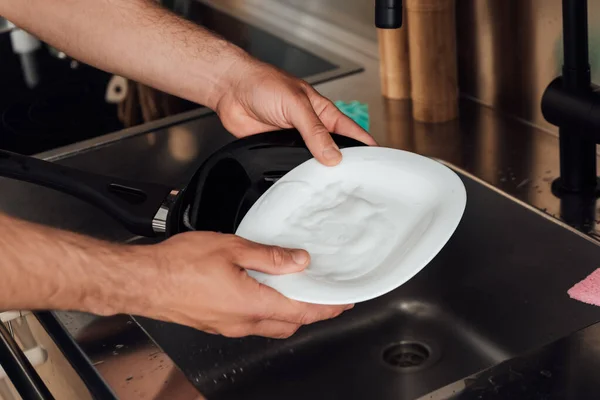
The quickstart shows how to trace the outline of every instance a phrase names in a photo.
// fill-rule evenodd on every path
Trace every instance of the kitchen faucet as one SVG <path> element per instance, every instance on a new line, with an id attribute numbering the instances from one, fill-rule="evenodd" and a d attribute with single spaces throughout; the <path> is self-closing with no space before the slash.
<path id="1" fill-rule="evenodd" d="M 598 180 L 596 172 L 596 144 L 600 142 L 600 136 L 597 132 L 600 127 L 600 94 L 596 85 L 592 84 L 588 52 L 588 31 L 587 0 L 562 0 L 563 20 L 563 38 L 564 58 L 562 74 L 551 82 L 542 96 L 542 112 L 545 119 L 559 128 L 560 166 L 560 176 L 553 184 L 553 192 L 559 197 L 566 194 L 578 194 L 597 197 L 598 191 Z"/>
<path id="2" fill-rule="evenodd" d="M 593 222 L 596 198 L 600 196 L 600 181 L 597 176 L 596 155 L 596 144 L 600 143 L 600 86 L 592 84 L 589 62 L 587 0 L 562 0 L 563 41 L 564 57 L 562 75 L 554 79 L 547 87 L 542 97 L 541 110 L 545 119 L 559 128 L 559 147 L 560 175 L 552 184 L 552 193 L 561 199 L 561 217 L 569 224 L 581 229 L 590 229 Z M 375 11 L 375 26 L 381 29 L 396 29 L 402 27 L 402 0 L 376 0 Z"/>
<path id="3" fill-rule="evenodd" d="M 562 75 L 554 79 L 546 89 L 542 97 L 541 110 L 545 119 L 559 128 L 560 177 L 552 183 L 552 192 L 561 199 L 561 215 L 567 223 L 585 231 L 591 230 L 595 219 L 595 206 L 600 190 L 596 161 L 596 144 L 600 142 L 600 96 L 599 87 L 591 82 L 591 74 L 589 61 L 587 0 L 562 0 L 563 41 L 564 57 Z"/>
<path id="4" fill-rule="evenodd" d="M 376 0 L 375 7 L 375 24 L 377 28 L 384 29 L 399 29 L 402 25 L 402 0 Z"/>

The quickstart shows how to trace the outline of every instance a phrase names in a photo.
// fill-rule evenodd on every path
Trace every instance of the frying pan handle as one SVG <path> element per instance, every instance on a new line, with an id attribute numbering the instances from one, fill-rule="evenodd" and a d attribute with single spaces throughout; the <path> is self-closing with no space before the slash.
<path id="1" fill-rule="evenodd" d="M 87 172 L 31 157 L 0 150 L 0 176 L 44 186 L 75 197 L 94 205 L 115 218 L 134 234 L 151 237 L 165 230 L 152 226 L 156 216 L 164 218 L 165 209 L 161 206 L 168 200 L 172 189 L 159 184 L 134 182 Z"/>
<path id="2" fill-rule="evenodd" d="M 294 129 L 267 132 L 239 139 L 228 144 L 212 155 L 204 162 L 188 186 L 187 193 L 181 201 L 188 221 L 185 228 L 233 233 L 245 214 L 255 202 L 268 188 L 275 181 L 297 166 L 313 157 L 299 132 Z M 331 136 L 340 148 L 366 145 L 362 142 L 336 134 Z"/>

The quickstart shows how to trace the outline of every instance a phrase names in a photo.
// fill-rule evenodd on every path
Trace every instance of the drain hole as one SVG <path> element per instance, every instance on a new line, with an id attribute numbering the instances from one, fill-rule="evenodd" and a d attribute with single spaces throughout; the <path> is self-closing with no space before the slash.
<path id="1" fill-rule="evenodd" d="M 414 369 L 422 366 L 430 357 L 431 353 L 426 345 L 416 342 L 401 342 L 390 346 L 385 349 L 382 355 L 385 363 L 395 368 L 404 369 Z"/>

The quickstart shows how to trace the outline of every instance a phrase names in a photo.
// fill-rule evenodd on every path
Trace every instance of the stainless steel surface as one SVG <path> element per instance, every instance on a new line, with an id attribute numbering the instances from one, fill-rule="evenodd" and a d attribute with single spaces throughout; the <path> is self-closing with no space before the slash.
<path id="1" fill-rule="evenodd" d="M 14 329 L 14 337 L 25 355 L 55 398 L 63 400 L 92 400 L 92 396 L 89 392 L 88 388 L 63 354 L 56 346 L 55 335 L 51 338 L 46 330 L 42 327 L 35 315 L 29 312 L 23 313 L 17 312 L 0 313 L 0 319 L 11 324 Z M 16 400 L 21 398 L 14 387 L 6 377 L 0 365 L 0 400 Z M 107 398 L 102 395 L 97 398 Z"/>
<path id="2" fill-rule="evenodd" d="M 559 217 L 561 203 L 550 193 L 550 182 L 558 174 L 558 152 L 556 136 L 469 101 L 461 101 L 461 119 L 451 123 L 436 125 L 415 123 L 410 120 L 409 102 L 383 100 L 379 92 L 376 42 L 365 39 L 373 48 L 347 45 L 347 38 L 357 33 L 327 22 L 327 18 L 313 19 L 285 4 L 268 14 L 258 13 L 244 1 L 222 0 L 220 6 L 296 41 L 306 48 L 347 57 L 364 66 L 366 72 L 317 85 L 319 91 L 334 100 L 358 100 L 369 104 L 372 134 L 380 144 L 413 151 L 443 160 L 477 177 L 494 187 L 554 217 Z M 38 156 L 84 169 L 131 179 L 144 179 L 151 176 L 153 180 L 175 186 L 185 184 L 199 163 L 218 148 L 232 139 L 214 117 L 195 119 L 208 111 L 189 113 L 140 128 L 123 131 Z M 433 302 L 373 302 L 364 309 L 378 311 L 374 314 L 347 317 L 357 321 L 360 329 L 375 329 L 373 335 L 384 335 L 378 329 L 386 323 L 407 327 L 407 333 L 427 334 L 441 340 L 455 340 L 465 352 L 453 359 L 459 364 L 468 357 L 465 370 L 500 360 L 514 352 L 516 348 L 504 348 L 499 344 L 511 337 L 515 346 L 533 345 L 561 333 L 581 328 L 580 314 L 549 321 L 540 320 L 534 308 L 525 308 L 499 302 L 472 319 L 457 322 L 444 297 Z M 58 316 L 110 386 L 123 399 L 152 398 L 194 398 L 198 396 L 191 383 L 174 364 L 130 318 L 123 316 L 106 318 L 62 311 Z M 87 204 L 44 188 L 5 180 L 0 183 L 3 195 L 0 199 L 0 209 L 15 216 L 116 241 L 135 240 L 114 221 Z M 419 279 L 431 289 L 452 279 L 468 281 L 470 275 L 451 268 Z M 530 284 L 550 299 L 548 303 L 536 305 L 540 312 L 553 308 L 553 299 L 565 296 L 564 291 L 552 292 L 551 285 L 540 284 L 540 276 L 529 276 Z M 511 313 L 520 325 L 482 334 L 494 324 L 499 309 Z M 325 336 L 347 331 L 336 321 L 322 327 Z M 548 277 L 565 290 L 571 282 L 558 282 L 556 265 L 547 265 Z M 467 335 L 459 336 L 453 328 L 458 322 Z M 312 2 L 311 15 L 319 15 L 318 2 Z M 497 278 L 502 280 L 503 265 L 496 265 Z M 444 374 L 456 366 L 446 362 Z M 354 349 L 360 349 L 365 343 L 354 343 Z M 480 69 L 475 69 L 476 78 L 481 80 Z M 289 17 L 273 19 L 273 13 Z M 487 66 L 493 59 L 482 57 Z M 218 352 L 218 348 L 207 348 L 208 352 Z M 236 378 L 225 371 L 227 379 Z M 471 329 L 476 321 L 480 329 Z M 561 244 L 547 243 L 550 248 Z M 368 17 L 360 14 L 359 21 Z M 465 243 L 465 254 L 470 250 Z M 519 332 L 509 332 L 512 327 Z"/>
<path id="3" fill-rule="evenodd" d="M 7 375 L 16 388 L 19 394 L 26 399 L 52 400 L 54 398 L 27 358 L 19 347 L 12 335 L 1 322 L 0 324 L 0 361 Z"/>
<path id="4" fill-rule="evenodd" d="M 122 315 L 106 318 L 75 312 L 57 312 L 58 317 L 73 336 L 86 355 L 119 399 L 188 400 L 199 400 L 203 399 L 172 361 L 130 317 Z"/>
<path id="5" fill-rule="evenodd" d="M 413 399 L 464 377 L 574 332 L 600 320 L 600 309 L 572 301 L 565 294 L 570 285 L 597 267 L 600 249 L 595 242 L 556 223 L 548 216 L 523 205 L 467 175 L 463 179 L 467 188 L 468 206 L 460 226 L 447 245 L 423 271 L 400 288 L 372 301 L 358 304 L 354 309 L 337 319 L 302 328 L 290 339 L 283 341 L 256 338 L 228 339 L 165 323 L 135 318 L 182 369 L 208 399 L 267 399 L 344 398 Z"/>
<path id="6" fill-rule="evenodd" d="M 20 317 L 10 321 L 5 324 L 10 327 L 9 329 L 12 336 L 18 338 L 24 351 L 34 348 L 38 345 L 26 321 L 25 316 L 20 316 Z"/>
<path id="7" fill-rule="evenodd" d="M 600 388 L 596 373 L 600 366 L 600 323 L 586 328 L 576 333 L 496 366 L 458 381 L 418 400 L 467 400 L 486 399 L 503 400 L 526 399 L 595 399 Z"/>
<path id="8" fill-rule="evenodd" d="M 0 17 L 0 34 L 7 33 L 11 32 L 14 28 L 15 30 L 15 25 L 13 24 L 5 18 L 1 16 Z"/>
<path id="9" fill-rule="evenodd" d="M 9 334 L 20 347 L 24 355 L 29 361 L 34 368 L 45 363 L 48 359 L 48 352 L 41 346 L 39 346 L 31 330 L 27 321 L 27 315 L 24 316 L 22 312 L 17 313 L 18 317 L 7 320 L 4 323 Z M 0 380 L 6 377 L 0 361 Z"/>
<path id="10" fill-rule="evenodd" d="M 11 30 L 10 35 L 13 51 L 19 55 L 23 77 L 27 86 L 31 89 L 38 85 L 40 80 L 40 72 L 38 62 L 35 56 L 35 52 L 41 47 L 41 42 L 36 37 L 25 31 L 19 28 Z"/>
<path id="11" fill-rule="evenodd" d="M 179 193 L 179 190 L 172 190 L 167 197 L 157 212 L 152 222 L 152 228 L 155 233 L 165 233 L 167 229 L 167 218 L 170 211 Z"/>

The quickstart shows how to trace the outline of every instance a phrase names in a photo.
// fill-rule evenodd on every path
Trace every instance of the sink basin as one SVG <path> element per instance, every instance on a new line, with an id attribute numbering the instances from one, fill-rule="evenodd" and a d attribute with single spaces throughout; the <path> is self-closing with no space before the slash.
<path id="1" fill-rule="evenodd" d="M 571 300 L 566 293 L 569 287 L 595 269 L 600 262 L 600 247 L 580 234 L 494 190 L 473 178 L 460 174 L 467 190 L 468 202 L 464 217 L 456 232 L 445 247 L 424 270 L 404 285 L 387 295 L 359 304 L 352 310 L 335 319 L 304 327 L 288 340 L 273 340 L 256 337 L 233 339 L 207 334 L 187 327 L 136 317 L 136 321 L 173 360 L 200 392 L 210 399 L 331 399 L 335 398 L 414 399 L 522 353 L 549 343 L 600 320 L 600 309 Z"/>
<path id="2" fill-rule="evenodd" d="M 336 398 L 413 399 L 511 356 L 466 326 L 448 312 L 434 305 L 416 301 L 409 302 L 392 296 L 378 301 L 362 304 L 338 319 L 302 328 L 294 337 L 286 340 L 272 340 L 261 338 L 229 339 L 205 335 L 202 345 L 198 343 L 197 332 L 188 330 L 189 338 L 180 333 L 177 339 L 190 344 L 189 359 L 196 365 L 196 373 L 188 376 L 208 399 L 296 399 L 316 398 Z"/>

